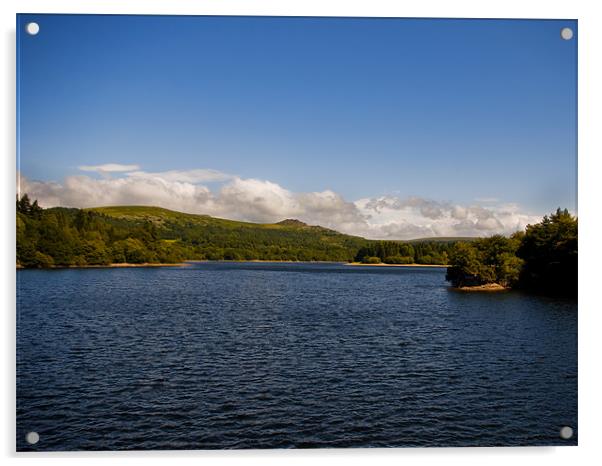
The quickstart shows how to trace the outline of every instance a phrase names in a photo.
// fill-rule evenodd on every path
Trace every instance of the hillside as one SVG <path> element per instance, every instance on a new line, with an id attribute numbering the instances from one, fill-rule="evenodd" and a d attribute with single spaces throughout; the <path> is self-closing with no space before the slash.
<path id="1" fill-rule="evenodd" d="M 228 229 L 251 228 L 284 230 L 289 229 L 312 229 L 337 233 L 324 227 L 308 225 L 296 219 L 287 219 L 280 222 L 263 224 L 225 219 L 199 214 L 192 214 L 175 211 L 159 207 L 141 206 L 111 206 L 109 207 L 103 207 L 84 209 L 83 210 L 97 213 L 116 218 L 138 222 L 151 222 L 157 226 L 169 228 L 175 225 L 186 226 L 217 226 Z M 339 233 L 338 234 L 345 236 L 350 236 Z"/>
<path id="2" fill-rule="evenodd" d="M 381 261 L 393 263 L 446 263 L 450 241 L 429 241 L 414 243 L 399 241 L 374 241 L 341 233 L 319 226 L 312 226 L 295 219 L 287 219 L 277 223 L 261 224 L 216 218 L 210 216 L 183 213 L 157 207 L 133 206 L 104 207 L 87 209 L 56 208 L 42 209 L 27 200 L 17 202 L 17 263 L 25 267 L 41 267 L 119 263 L 172 263 L 187 260 L 276 260 L 299 261 Z"/>
<path id="3" fill-rule="evenodd" d="M 366 241 L 362 238 L 346 235 L 318 226 L 309 226 L 297 220 L 288 220 L 273 224 L 260 224 L 216 218 L 205 215 L 186 214 L 156 207 L 128 206 L 124 207 L 105 207 L 88 210 L 107 216 L 140 224 L 150 223 L 157 231 L 157 235 L 160 239 L 173 241 L 192 246 L 195 258 L 238 260 L 263 259 L 268 260 L 293 260 L 314 261 L 323 260 L 344 261 L 352 259 L 355 253 Z"/>

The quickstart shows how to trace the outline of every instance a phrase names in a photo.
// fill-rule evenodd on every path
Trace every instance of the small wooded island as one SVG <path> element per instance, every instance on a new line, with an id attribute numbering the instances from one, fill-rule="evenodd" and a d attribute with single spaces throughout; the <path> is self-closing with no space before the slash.
<path id="1" fill-rule="evenodd" d="M 542 221 L 508 237 L 497 235 L 486 238 L 436 238 L 407 241 L 378 241 L 344 234 L 319 226 L 311 226 L 297 220 L 288 219 L 274 224 L 259 224 L 221 219 L 203 215 L 187 214 L 154 207 L 127 206 L 86 209 L 62 208 L 42 208 L 25 194 L 17 202 L 17 268 L 77 267 L 134 264 L 174 264 L 189 260 L 214 260 L 317 261 L 358 262 L 364 264 L 412 264 L 448 266 L 446 278 L 456 288 L 466 290 L 498 290 L 518 288 L 553 294 L 577 295 L 577 220 L 565 209 L 544 217 Z"/>

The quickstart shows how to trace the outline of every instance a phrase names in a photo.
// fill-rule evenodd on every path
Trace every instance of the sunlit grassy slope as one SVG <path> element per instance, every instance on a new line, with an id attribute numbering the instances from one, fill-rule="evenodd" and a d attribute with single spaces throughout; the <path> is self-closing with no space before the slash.
<path id="1" fill-rule="evenodd" d="M 264 224 L 239 221 L 218 218 L 205 215 L 183 213 L 159 207 L 143 206 L 111 206 L 86 209 L 113 217 L 128 220 L 134 220 L 149 221 L 153 223 L 157 226 L 166 226 L 172 224 L 186 225 L 191 227 L 196 225 L 201 226 L 218 226 L 224 228 L 242 229 L 246 228 L 255 229 L 300 230 L 313 230 L 317 232 L 323 232 L 335 233 L 342 236 L 348 236 L 320 226 L 311 226 L 297 220 L 291 219 L 287 219 L 277 223 L 268 223 Z"/>

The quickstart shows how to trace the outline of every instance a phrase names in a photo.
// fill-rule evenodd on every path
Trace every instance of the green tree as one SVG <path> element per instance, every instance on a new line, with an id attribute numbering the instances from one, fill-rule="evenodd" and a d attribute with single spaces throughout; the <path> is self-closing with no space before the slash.
<path id="1" fill-rule="evenodd" d="M 523 288 L 556 294 L 576 295 L 578 282 L 578 223 L 577 218 L 571 215 L 567 209 L 562 210 L 559 208 L 554 214 L 544 217 L 541 223 L 527 226 L 525 233 L 517 252 L 518 256 L 524 260 L 524 265 L 520 278 L 520 284 Z"/>
<path id="2" fill-rule="evenodd" d="M 375 256 L 367 256 L 362 259 L 362 263 L 367 264 L 377 264 L 381 263 L 381 259 L 379 257 Z"/>
<path id="3" fill-rule="evenodd" d="M 31 202 L 29 197 L 26 193 L 21 197 L 22 198 L 17 200 L 17 212 L 19 212 L 25 215 L 29 215 L 31 210 Z"/>
<path id="4" fill-rule="evenodd" d="M 458 287 L 480 285 L 483 281 L 481 274 L 483 271 L 483 266 L 479 250 L 472 244 L 461 242 L 456 244 L 451 253 L 450 262 L 451 266 L 447 268 L 446 279 L 452 282 L 453 286 Z"/>
<path id="5" fill-rule="evenodd" d="M 81 250 L 83 259 L 86 264 L 95 265 L 106 265 L 111 263 L 111 256 L 110 252 L 102 240 L 82 240 Z"/>
<path id="6" fill-rule="evenodd" d="M 33 261 L 28 264 L 29 267 L 48 268 L 54 266 L 54 261 L 52 257 L 48 255 L 42 253 L 36 250 L 33 257 Z"/>
<path id="7" fill-rule="evenodd" d="M 128 238 L 127 239 L 118 241 L 113 244 L 112 251 L 112 255 L 116 263 L 117 262 L 123 262 L 136 264 L 145 263 L 151 263 L 157 261 L 155 254 L 147 249 L 140 239 Z"/>
<path id="8" fill-rule="evenodd" d="M 504 286 L 511 287 L 515 286 L 519 281 L 520 276 L 524 262 L 522 259 L 511 253 L 503 253 L 498 256 L 498 263 L 495 271 L 498 282 Z"/>
<path id="9" fill-rule="evenodd" d="M 520 242 L 514 237 L 508 238 L 501 235 L 494 235 L 487 238 L 482 238 L 470 243 L 457 243 L 451 251 L 450 260 L 451 267 L 447 270 L 447 278 L 455 286 L 471 286 L 492 283 L 497 283 L 508 287 L 516 283 L 522 267 L 522 261 L 514 255 Z"/>

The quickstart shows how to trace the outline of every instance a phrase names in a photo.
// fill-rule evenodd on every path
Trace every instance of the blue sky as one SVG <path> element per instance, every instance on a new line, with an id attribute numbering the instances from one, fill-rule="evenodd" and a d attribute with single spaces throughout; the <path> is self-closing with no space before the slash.
<path id="1" fill-rule="evenodd" d="M 19 69 L 20 174 L 30 180 L 67 186 L 69 177 L 89 177 L 90 184 L 127 179 L 129 171 L 83 171 L 78 167 L 117 164 L 136 166 L 140 174 L 182 173 L 197 169 L 213 170 L 226 175 L 195 180 L 191 183 L 216 195 L 235 180 L 263 180 L 294 194 L 333 192 L 348 204 L 371 199 L 420 199 L 448 206 L 499 208 L 508 204 L 525 216 L 545 214 L 560 206 L 576 209 L 576 20 L 468 20 L 218 17 L 22 15 L 18 17 Z M 38 36 L 26 35 L 24 25 L 32 20 L 41 24 Z M 572 27 L 575 37 L 567 42 L 559 37 L 562 27 Z M 223 207 L 210 213 L 228 216 L 229 211 Z M 67 203 L 55 189 L 56 204 Z M 264 219 L 233 213 L 250 220 Z"/>

